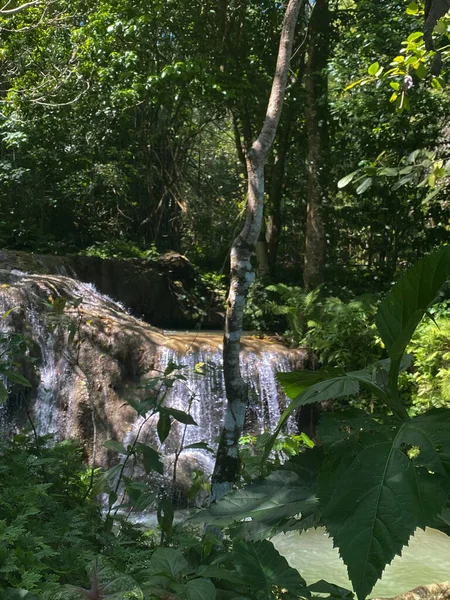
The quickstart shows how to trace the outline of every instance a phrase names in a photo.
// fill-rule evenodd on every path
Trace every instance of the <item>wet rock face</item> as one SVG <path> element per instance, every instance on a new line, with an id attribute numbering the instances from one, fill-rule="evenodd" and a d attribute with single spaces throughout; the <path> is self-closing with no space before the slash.
<path id="1" fill-rule="evenodd" d="M 0 409 L 0 422 L 7 423 L 3 431 L 25 425 L 27 409 L 39 433 L 53 433 L 58 438 L 77 438 L 85 449 L 86 457 L 91 463 L 106 466 L 117 463 L 117 455 L 102 446 L 106 440 L 115 439 L 126 446 L 136 439 L 162 451 L 168 472 L 172 467 L 171 457 L 179 454 L 175 492 L 181 496 L 186 494 L 195 471 L 212 468 L 214 450 L 225 411 L 225 391 L 222 369 L 222 335 L 203 332 L 180 332 L 168 334 L 132 316 L 118 303 L 97 291 L 95 287 L 62 275 L 37 274 L 0 270 L 0 315 L 14 309 L 0 321 L 1 331 L 21 334 L 32 340 L 29 353 L 36 361 L 25 361 L 24 373 L 32 383 L 32 389 L 12 387 L 9 404 Z M 306 358 L 301 350 L 291 350 L 272 340 L 247 337 L 242 342 L 242 368 L 244 377 L 250 381 L 248 431 L 255 434 L 274 427 L 287 401 L 277 386 L 275 373 L 301 366 Z M 168 390 L 163 388 L 158 398 L 164 394 L 164 405 L 190 414 L 197 425 L 186 425 L 173 418 L 169 436 L 161 447 L 157 433 L 158 414 L 144 423 L 127 399 L 143 399 L 154 394 L 154 381 L 161 382 L 170 370 L 175 377 Z M 206 444 L 213 450 L 198 447 L 199 443 Z"/>
<path id="2" fill-rule="evenodd" d="M 33 254 L 17 251 L 0 250 L 0 269 L 21 271 L 37 274 L 48 274 L 68 276 L 85 282 L 94 284 L 99 291 L 112 297 L 123 303 L 135 315 L 158 327 L 175 328 L 193 328 L 201 321 L 203 327 L 221 328 L 223 319 L 223 307 L 217 306 L 214 296 L 205 288 L 192 264 L 183 256 L 174 252 L 167 253 L 155 261 L 147 261 L 139 259 L 122 260 L 83 256 L 58 256 Z"/>

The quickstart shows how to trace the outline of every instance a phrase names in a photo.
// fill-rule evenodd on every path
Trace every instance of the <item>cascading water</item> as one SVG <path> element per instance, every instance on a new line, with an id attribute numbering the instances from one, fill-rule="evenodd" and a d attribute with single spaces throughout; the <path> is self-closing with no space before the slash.
<path id="1" fill-rule="evenodd" d="M 166 405 L 190 413 L 198 426 L 187 426 L 175 421 L 162 450 L 168 461 L 183 447 L 202 442 L 214 450 L 225 411 L 225 389 L 222 371 L 222 334 L 178 332 L 163 332 L 129 315 L 120 304 L 101 294 L 90 284 L 86 284 L 61 275 L 29 275 L 25 273 L 0 271 L 0 307 L 4 312 L 15 306 L 18 310 L 1 322 L 1 327 L 30 337 L 39 348 L 37 357 L 35 379 L 38 383 L 27 401 L 28 408 L 33 408 L 33 419 L 39 434 L 53 433 L 58 438 L 79 438 L 90 461 L 107 465 L 117 459 L 103 447 L 104 440 L 113 439 L 126 444 L 134 439 L 142 420 L 136 418 L 136 411 L 125 401 L 128 397 L 139 393 L 137 388 L 150 378 L 161 375 L 172 362 L 183 367 L 176 371 L 186 379 L 176 380 L 165 401 Z M 287 400 L 276 385 L 275 372 L 293 369 L 295 361 L 302 358 L 300 351 L 290 350 L 277 343 L 248 337 L 243 339 L 241 367 L 244 379 L 249 382 L 249 409 L 246 421 L 247 433 L 257 434 L 274 428 Z M 183 451 L 180 461 L 190 462 L 189 467 L 196 461 L 204 472 L 211 472 L 213 456 L 204 449 L 192 448 Z M 155 418 L 147 423 L 141 439 L 155 448 L 159 447 Z M 55 310 L 54 300 L 64 298 L 62 311 Z"/>
<path id="2" fill-rule="evenodd" d="M 163 445 L 162 450 L 165 455 L 172 455 L 179 450 L 199 443 L 206 443 L 211 449 L 215 449 L 223 420 L 226 404 L 226 396 L 222 365 L 222 352 L 220 347 L 199 346 L 189 348 L 183 355 L 167 347 L 160 347 L 156 355 L 155 368 L 162 375 L 170 365 L 177 365 L 177 372 L 183 376 L 179 379 L 175 378 L 173 385 L 168 391 L 163 404 L 190 414 L 198 426 L 174 422 L 169 436 Z M 244 379 L 249 382 L 249 405 L 246 421 L 246 432 L 257 435 L 265 431 L 273 431 L 286 404 L 287 400 L 276 380 L 276 372 L 292 370 L 295 366 L 293 356 L 286 352 L 282 353 L 266 349 L 262 343 L 260 351 L 244 349 L 241 353 L 241 368 Z M 139 439 L 154 446 L 158 444 L 154 420 L 150 420 L 141 431 L 144 417 L 139 417 L 125 439 L 125 444 L 131 444 L 141 429 Z M 205 450 L 189 449 L 182 454 L 192 462 L 197 462 L 204 472 L 211 473 L 213 466 L 212 455 Z M 290 423 L 290 430 L 294 429 L 296 423 Z"/>

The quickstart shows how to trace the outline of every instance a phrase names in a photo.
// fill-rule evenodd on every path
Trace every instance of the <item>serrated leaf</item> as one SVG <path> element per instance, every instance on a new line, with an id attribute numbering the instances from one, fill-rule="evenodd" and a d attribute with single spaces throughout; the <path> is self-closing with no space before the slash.
<path id="1" fill-rule="evenodd" d="M 423 466 L 429 471 L 444 478 L 448 478 L 450 486 L 450 410 L 443 408 L 436 408 L 414 418 L 410 421 L 406 423 L 402 429 L 399 439 L 399 443 L 405 443 L 420 448 L 420 453 L 412 459 L 416 465 Z"/>
<path id="2" fill-rule="evenodd" d="M 162 445 L 167 438 L 170 432 L 171 428 L 171 420 L 169 415 L 165 412 L 160 412 L 157 427 L 157 431 L 159 439 Z"/>
<path id="3" fill-rule="evenodd" d="M 366 598 L 381 575 L 386 564 L 399 554 L 417 526 L 423 526 L 440 512 L 449 492 L 442 494 L 440 478 L 418 469 L 401 448 L 404 425 L 390 441 L 385 441 L 390 429 L 386 427 L 383 432 L 361 432 L 353 442 L 345 441 L 338 447 L 333 445 L 333 451 L 326 459 L 320 475 L 320 495 L 323 520 L 348 568 L 349 577 L 360 600 Z M 330 473 L 335 477 L 330 481 Z M 328 460 L 331 464 L 327 469 Z"/>
<path id="4" fill-rule="evenodd" d="M 104 442 L 103 446 L 109 450 L 112 450 L 118 452 L 118 453 L 123 455 L 127 455 L 128 453 L 124 445 L 117 441 L 112 439 L 111 439 Z"/>
<path id="5" fill-rule="evenodd" d="M 165 575 L 174 578 L 188 568 L 188 564 L 182 553 L 179 549 L 158 547 L 151 557 L 150 566 L 150 571 L 155 575 Z"/>
<path id="6" fill-rule="evenodd" d="M 347 186 L 353 180 L 355 176 L 359 171 L 354 171 L 339 180 L 337 186 L 340 190 L 341 189 Z"/>
<path id="7" fill-rule="evenodd" d="M 439 290 L 450 274 L 450 246 L 446 246 L 422 259 L 404 273 L 386 296 L 380 305 L 376 317 L 376 326 L 391 359 L 400 359 L 416 328 L 426 312 L 429 306 L 435 298 Z"/>
<path id="8" fill-rule="evenodd" d="M 305 511 L 310 512 L 317 504 L 315 486 L 310 482 L 302 481 L 296 473 L 287 470 L 272 472 L 268 477 L 251 483 L 245 488 L 236 490 L 226 495 L 220 502 L 213 504 L 208 508 L 200 511 L 187 520 L 202 521 L 219 525 L 226 525 L 239 520 L 249 518 L 275 523 L 286 517 L 290 517 Z"/>
<path id="9" fill-rule="evenodd" d="M 211 581 L 207 579 L 198 578 L 188 581 L 185 586 L 185 591 L 187 600 L 215 600 L 217 595 L 216 589 L 214 585 Z"/>
<path id="10" fill-rule="evenodd" d="M 262 600 L 272 600 L 277 589 L 285 589 L 292 594 L 306 598 L 310 596 L 304 580 L 296 570 L 290 567 L 286 559 L 280 555 L 271 542 L 264 540 L 257 542 L 247 542 L 236 538 L 233 543 L 233 555 L 235 568 L 247 582 L 251 589 L 258 590 L 258 597 Z"/>
<path id="11" fill-rule="evenodd" d="M 119 572 L 108 564 L 100 557 L 92 562 L 88 570 L 92 584 L 90 590 L 68 585 L 64 587 L 73 592 L 77 592 L 79 597 L 84 598 L 100 597 L 105 600 L 139 600 L 143 600 L 143 593 L 141 588 L 132 577 Z"/>

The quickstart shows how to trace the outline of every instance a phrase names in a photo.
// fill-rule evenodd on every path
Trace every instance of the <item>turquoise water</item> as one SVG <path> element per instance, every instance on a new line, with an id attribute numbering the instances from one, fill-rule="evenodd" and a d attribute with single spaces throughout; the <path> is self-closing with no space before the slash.
<path id="1" fill-rule="evenodd" d="M 431 529 L 425 531 L 419 530 L 404 549 L 401 557 L 396 557 L 386 569 L 381 580 L 377 584 L 372 593 L 371 597 L 391 597 L 405 592 L 418 586 L 450 580 L 450 537 L 438 531 Z M 322 578 L 342 586 L 351 589 L 345 566 L 324 529 L 312 530 L 299 534 L 294 532 L 277 536 L 272 540 L 279 552 L 285 556 L 291 566 L 297 568 L 309 585 Z"/>

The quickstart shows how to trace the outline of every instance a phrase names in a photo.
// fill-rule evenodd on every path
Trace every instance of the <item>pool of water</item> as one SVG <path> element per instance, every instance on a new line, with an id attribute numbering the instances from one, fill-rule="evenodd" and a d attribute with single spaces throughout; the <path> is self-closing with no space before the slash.
<path id="1" fill-rule="evenodd" d="M 418 586 L 442 582 L 450 579 L 450 537 L 438 531 L 431 529 L 424 531 L 418 530 L 400 557 L 396 557 L 390 565 L 386 567 L 383 577 L 377 584 L 371 594 L 372 597 L 391 597 L 405 592 Z M 324 529 L 306 531 L 301 534 L 294 532 L 277 536 L 272 540 L 279 552 L 285 556 L 291 566 L 297 569 L 309 584 L 321 579 L 351 589 L 345 566 Z"/>

